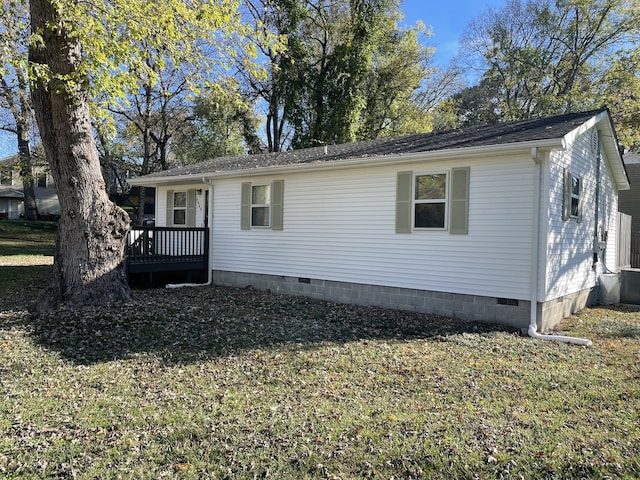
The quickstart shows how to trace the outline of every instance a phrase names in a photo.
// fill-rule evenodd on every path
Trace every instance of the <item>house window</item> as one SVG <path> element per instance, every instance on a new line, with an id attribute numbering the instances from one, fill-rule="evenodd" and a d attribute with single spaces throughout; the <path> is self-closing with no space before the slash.
<path id="1" fill-rule="evenodd" d="M 37 175 L 37 187 L 42 188 L 46 188 L 47 186 L 47 174 L 45 173 L 41 173 Z"/>
<path id="2" fill-rule="evenodd" d="M 284 189 L 284 180 L 275 180 L 268 184 L 245 182 L 241 184 L 241 215 L 240 222 L 242 230 L 250 230 L 253 228 L 269 228 L 275 231 L 283 230 L 283 211 Z"/>
<path id="3" fill-rule="evenodd" d="M 251 216 L 251 227 L 268 227 L 270 223 L 270 185 L 252 185 Z"/>
<path id="4" fill-rule="evenodd" d="M 410 234 L 415 230 L 448 230 L 451 235 L 467 235 L 469 231 L 469 213 L 470 167 L 455 167 L 446 172 L 428 174 L 415 174 L 411 171 L 402 171 L 397 173 L 396 188 L 396 220 L 395 231 L 399 234 Z"/>
<path id="5" fill-rule="evenodd" d="M 564 221 L 575 220 L 580 223 L 582 219 L 582 211 L 583 183 L 582 178 L 571 173 L 569 170 L 565 169 L 564 172 L 563 188 L 564 192 L 563 199 L 563 206 L 562 217 Z"/>
<path id="6" fill-rule="evenodd" d="M 436 173 L 438 174 L 416 175 L 414 185 L 414 228 L 419 229 L 442 229 L 446 228 L 447 197 L 447 173 Z"/>
<path id="7" fill-rule="evenodd" d="M 174 191 L 173 194 L 173 225 L 186 225 L 187 211 L 187 191 Z"/>
<path id="8" fill-rule="evenodd" d="M 572 175 L 571 182 L 571 209 L 570 216 L 573 218 L 578 218 L 579 214 L 580 198 L 581 188 L 582 182 L 580 178 Z"/>
<path id="9" fill-rule="evenodd" d="M 189 189 L 187 190 L 167 190 L 166 217 L 166 226 L 193 227 L 196 225 L 196 189 Z"/>

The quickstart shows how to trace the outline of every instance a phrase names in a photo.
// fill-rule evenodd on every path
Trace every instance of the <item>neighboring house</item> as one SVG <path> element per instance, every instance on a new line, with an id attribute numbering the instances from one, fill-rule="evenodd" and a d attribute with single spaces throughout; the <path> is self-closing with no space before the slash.
<path id="1" fill-rule="evenodd" d="M 543 330 L 594 301 L 600 273 L 616 270 L 618 191 L 630 188 L 608 110 L 600 110 L 554 117 L 277 153 L 221 158 L 129 180 L 131 184 L 156 187 L 156 226 L 206 226 L 210 232 L 210 267 L 213 284 L 254 287 L 336 301 L 390 307 L 524 327 L 537 323 Z"/>
<path id="2" fill-rule="evenodd" d="M 20 216 L 20 211 L 23 204 L 23 198 L 24 196 L 22 192 L 14 189 L 5 187 L 4 185 L 0 183 L 0 219 L 4 218 L 11 219 L 18 219 Z"/>
<path id="3" fill-rule="evenodd" d="M 632 216 L 632 234 L 640 234 L 640 155 L 628 153 L 623 157 L 627 172 L 631 185 L 630 190 L 620 192 L 619 203 L 619 211 Z"/>
<path id="4" fill-rule="evenodd" d="M 619 211 L 631 216 L 631 231 L 629 249 L 629 265 L 633 268 L 640 268 L 640 155 L 630 153 L 626 153 L 623 158 L 631 185 L 630 190 L 620 192 L 619 201 Z"/>
<path id="5" fill-rule="evenodd" d="M 23 184 L 18 171 L 16 167 L 18 156 L 14 155 L 0 159 L 0 217 L 19 218 L 24 213 L 23 194 Z M 60 206 L 54 181 L 46 162 L 36 161 L 33 166 L 33 174 L 36 180 L 34 187 L 38 216 L 42 218 L 55 218 L 60 216 Z M 109 191 L 111 200 L 122 207 L 130 214 L 133 222 L 137 222 L 139 187 L 132 188 L 117 181 L 113 174 L 108 177 L 109 181 Z M 154 189 L 147 189 L 146 196 L 146 203 L 144 211 L 144 218 L 153 218 L 154 200 Z M 15 196 L 17 191 L 20 196 Z"/>
<path id="6" fill-rule="evenodd" d="M 23 200 L 23 193 L 13 188 L 13 173 L 12 169 L 2 164 L 3 160 L 0 160 L 0 219 L 5 218 L 14 219 L 19 218 L 20 210 Z"/>
<path id="7" fill-rule="evenodd" d="M 138 224 L 139 220 L 153 222 L 155 207 L 154 203 L 155 199 L 155 190 L 152 188 L 145 188 L 145 202 L 143 211 L 141 217 L 139 211 L 140 187 L 131 187 L 128 182 L 130 172 L 112 163 L 109 169 L 103 169 L 103 176 L 107 183 L 110 199 L 115 203 L 127 211 L 131 218 L 132 224 Z"/>
<path id="8" fill-rule="evenodd" d="M 39 162 L 35 161 L 32 168 L 35 179 L 34 190 L 38 215 L 42 217 L 56 217 L 60 215 L 60 207 L 54 182 L 52 176 L 49 174 L 46 162 Z M 23 184 L 16 166 L 18 158 L 17 154 L 0 160 L 0 170 L 3 179 L 1 183 L 0 187 L 8 187 L 19 192 L 23 192 Z M 18 217 L 10 217 L 17 218 L 24 213 L 23 195 L 21 195 L 19 206 Z M 2 214 L 2 202 L 0 199 L 0 214 Z"/>

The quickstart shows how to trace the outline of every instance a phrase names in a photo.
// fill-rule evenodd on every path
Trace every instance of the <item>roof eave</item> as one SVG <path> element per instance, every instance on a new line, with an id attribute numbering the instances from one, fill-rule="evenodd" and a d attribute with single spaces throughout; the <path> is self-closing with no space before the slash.
<path id="1" fill-rule="evenodd" d="M 208 180 L 254 176 L 274 175 L 288 173 L 306 172 L 360 168 L 364 166 L 376 166 L 399 165 L 414 163 L 418 161 L 445 161 L 462 157 L 469 158 L 475 158 L 490 155 L 506 155 L 512 153 L 528 153 L 533 148 L 552 150 L 563 147 L 562 138 L 540 140 L 494 145 L 447 149 L 414 153 L 367 157 L 360 157 L 352 159 L 307 163 L 298 163 L 287 165 L 263 167 L 216 172 L 205 172 L 181 175 L 157 177 L 138 177 L 127 180 L 131 185 L 138 186 L 183 185 L 197 183 L 204 183 Z"/>

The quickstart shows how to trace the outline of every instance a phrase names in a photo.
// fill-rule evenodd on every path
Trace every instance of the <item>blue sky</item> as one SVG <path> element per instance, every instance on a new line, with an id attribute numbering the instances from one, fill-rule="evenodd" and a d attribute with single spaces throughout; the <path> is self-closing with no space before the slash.
<path id="1" fill-rule="evenodd" d="M 458 42 L 467 24 L 474 18 L 489 7 L 499 8 L 505 5 L 507 0 L 420 0 L 403 0 L 402 9 L 405 14 L 404 25 L 414 25 L 419 19 L 427 26 L 432 28 L 434 35 L 426 40 L 428 44 L 436 49 L 435 64 L 445 67 L 458 52 Z M 11 135 L 4 135 L 0 131 L 0 158 L 17 152 L 16 141 Z"/>
<path id="2" fill-rule="evenodd" d="M 10 135 L 3 131 L 0 131 L 0 159 L 17 152 L 17 139 L 14 139 L 14 135 Z"/>
<path id="3" fill-rule="evenodd" d="M 437 65 L 446 66 L 449 62 L 458 52 L 458 43 L 467 24 L 481 13 L 490 7 L 498 9 L 506 5 L 507 0 L 410 0 L 402 0 L 402 8 L 405 14 L 404 24 L 411 25 L 420 20 L 428 27 L 430 26 L 434 34 L 425 42 L 436 49 L 435 60 Z"/>

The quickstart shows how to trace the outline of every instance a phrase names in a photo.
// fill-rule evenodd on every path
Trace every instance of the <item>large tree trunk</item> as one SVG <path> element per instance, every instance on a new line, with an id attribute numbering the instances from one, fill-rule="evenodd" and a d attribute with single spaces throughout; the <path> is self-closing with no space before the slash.
<path id="1" fill-rule="evenodd" d="M 71 309 L 87 305 L 102 305 L 117 301 L 127 301 L 133 298 L 127 283 L 124 268 L 124 244 L 130 223 L 127 214 L 109 200 L 101 173 L 97 149 L 92 132 L 87 97 L 86 80 L 77 72 L 81 58 L 81 45 L 64 24 L 51 0 L 31 0 L 30 5 L 32 30 L 42 35 L 41 41 L 30 47 L 30 62 L 49 68 L 49 78 L 33 81 L 32 96 L 37 121 L 52 175 L 56 183 L 61 209 L 61 216 L 58 227 L 53 273 L 50 285 L 39 307 L 40 311 L 65 305 Z"/>
<path id="2" fill-rule="evenodd" d="M 29 137 L 29 132 L 28 125 L 24 126 L 17 123 L 17 129 L 19 160 L 19 173 L 23 183 L 24 205 L 24 218 L 27 220 L 37 220 L 37 208 L 35 196 L 34 182 Z"/>

